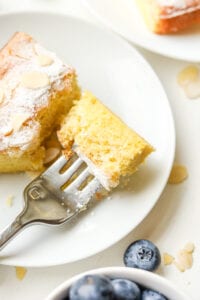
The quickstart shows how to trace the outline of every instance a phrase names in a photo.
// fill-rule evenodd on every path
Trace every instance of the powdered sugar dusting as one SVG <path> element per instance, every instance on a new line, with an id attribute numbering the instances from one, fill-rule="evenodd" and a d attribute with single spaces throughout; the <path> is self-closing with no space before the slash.
<path id="1" fill-rule="evenodd" d="M 161 18 L 170 18 L 174 17 L 195 11 L 200 9 L 200 0 L 157 0 L 159 6 L 163 8 L 161 16 Z"/>
<path id="2" fill-rule="evenodd" d="M 34 118 L 37 110 L 48 105 L 49 97 L 51 94 L 52 88 L 55 90 L 61 90 L 64 88 L 62 78 L 68 73 L 73 72 L 73 69 L 66 65 L 53 53 L 47 50 L 33 40 L 30 40 L 30 42 L 24 41 L 15 44 L 15 49 L 11 49 L 11 54 L 6 59 L 6 63 L 9 67 L 0 82 L 0 86 L 4 94 L 4 101 L 0 105 L 0 150 L 15 147 L 19 147 L 21 151 L 27 150 L 31 146 L 38 147 L 37 142 L 40 129 L 40 125 Z M 21 83 L 21 78 L 24 73 L 35 72 L 45 73 L 48 77 L 49 81 L 49 85 L 40 88 L 34 89 L 23 87 Z M 22 126 L 17 132 L 8 133 L 12 130 L 12 119 L 15 114 L 27 114 L 28 116 L 26 126 Z M 52 64 L 45 66 L 41 66 L 38 62 L 38 56 L 40 54 L 48 56 L 53 60 Z"/>

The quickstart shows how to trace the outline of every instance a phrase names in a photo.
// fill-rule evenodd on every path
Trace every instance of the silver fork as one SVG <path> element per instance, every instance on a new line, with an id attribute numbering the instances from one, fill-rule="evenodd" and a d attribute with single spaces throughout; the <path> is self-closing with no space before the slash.
<path id="1" fill-rule="evenodd" d="M 91 174 L 87 165 L 75 154 L 71 158 L 67 160 L 63 155 L 55 161 L 48 169 L 24 188 L 24 207 L 22 211 L 11 224 L 0 233 L 0 250 L 18 233 L 23 229 L 33 224 L 41 224 L 58 225 L 68 221 L 77 215 L 81 211 L 87 208 L 89 202 L 94 195 L 101 186 L 97 178 L 96 178 Z"/>

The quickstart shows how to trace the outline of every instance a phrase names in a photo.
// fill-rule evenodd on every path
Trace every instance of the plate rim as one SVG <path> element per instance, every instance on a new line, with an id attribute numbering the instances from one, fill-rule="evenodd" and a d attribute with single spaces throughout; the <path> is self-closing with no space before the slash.
<path id="1" fill-rule="evenodd" d="M 136 229 L 142 222 L 152 210 L 158 201 L 167 183 L 168 177 L 170 173 L 172 165 L 174 160 L 176 143 L 176 137 L 175 124 L 172 109 L 166 92 L 158 76 L 151 65 L 139 51 L 125 39 L 114 32 L 110 30 L 101 24 L 95 24 L 94 22 L 86 20 L 85 18 L 74 16 L 73 14 L 54 12 L 39 10 L 29 11 L 31 10 L 22 10 L 24 11 L 10 12 L 6 12 L 0 13 L 0 19 L 3 17 L 8 17 L 23 16 L 28 14 L 32 17 L 36 17 L 38 14 L 49 17 L 50 16 L 55 18 L 60 17 L 66 18 L 76 22 L 83 23 L 89 26 L 95 27 L 96 29 L 106 33 L 116 39 L 121 43 L 128 49 L 134 53 L 134 55 L 138 57 L 142 63 L 144 63 L 149 70 L 153 75 L 163 94 L 163 98 L 162 101 L 165 101 L 165 104 L 168 110 L 167 114 L 168 114 L 169 129 L 171 146 L 170 150 L 171 152 L 168 158 L 169 162 L 168 167 L 166 171 L 166 177 L 156 194 L 155 199 L 149 209 L 137 223 L 134 227 L 129 230 L 122 236 L 118 237 L 111 242 L 113 243 L 107 243 L 102 247 L 98 250 L 79 258 L 60 260 L 55 261 L 52 263 L 33 263 L 26 263 L 22 265 L 25 267 L 44 267 L 57 266 L 66 264 L 71 263 L 78 262 L 93 256 L 111 247 L 122 240 L 124 238 L 132 231 Z M 9 261 L 9 257 L 2 262 L 0 258 L 0 264 L 11 266 L 21 266 L 22 264 L 21 260 L 17 263 L 17 257 L 11 258 L 11 261 Z"/>
<path id="2" fill-rule="evenodd" d="M 193 63 L 199 63 L 200 61 L 200 57 L 196 59 L 190 58 L 183 55 L 169 54 L 163 47 L 163 51 L 160 51 L 156 49 L 157 48 L 150 45 L 152 44 L 149 45 L 142 41 L 138 40 L 138 38 L 136 37 L 130 37 L 130 35 L 125 33 L 121 31 L 117 28 L 108 20 L 101 15 L 96 12 L 95 9 L 92 8 L 88 2 L 88 0 L 81 0 L 87 8 L 90 13 L 95 16 L 96 19 L 109 29 L 113 31 L 115 33 L 119 35 L 123 38 L 126 39 L 132 43 L 136 46 L 140 47 L 155 54 L 161 55 L 167 58 L 176 59 L 180 61 L 183 61 Z"/>

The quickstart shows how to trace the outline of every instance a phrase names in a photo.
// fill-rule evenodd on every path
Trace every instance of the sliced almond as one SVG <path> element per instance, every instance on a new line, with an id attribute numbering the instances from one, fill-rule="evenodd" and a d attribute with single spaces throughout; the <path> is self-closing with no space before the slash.
<path id="1" fill-rule="evenodd" d="M 27 272 L 27 269 L 23 267 L 15 267 L 16 273 L 16 275 L 17 279 L 22 280 L 23 280 Z"/>
<path id="2" fill-rule="evenodd" d="M 189 66 L 185 68 L 178 74 L 178 79 L 177 77 L 178 83 L 182 86 L 187 85 L 189 83 L 197 80 L 199 75 L 199 70 L 196 66 L 190 65 L 192 66 Z"/>
<path id="3" fill-rule="evenodd" d="M 13 132 L 13 128 L 9 127 L 4 133 L 4 135 L 5 137 L 10 136 Z"/>
<path id="4" fill-rule="evenodd" d="M 195 248 L 195 247 L 194 243 L 190 242 L 189 242 L 184 246 L 184 250 L 189 253 L 193 253 Z"/>
<path id="5" fill-rule="evenodd" d="M 177 257 L 177 261 L 181 267 L 185 270 L 191 268 L 193 263 L 193 258 L 191 253 L 189 253 L 183 249 L 179 251 Z"/>
<path id="6" fill-rule="evenodd" d="M 44 164 L 47 164 L 51 162 L 55 159 L 57 158 L 60 153 L 60 149 L 58 148 L 52 148 L 54 147 L 46 149 L 45 159 L 44 160 Z"/>
<path id="7" fill-rule="evenodd" d="M 191 99 L 195 99 L 199 97 L 200 97 L 200 77 L 198 80 L 190 82 L 190 83 L 183 87 L 183 89 L 187 97 Z"/>
<path id="8" fill-rule="evenodd" d="M 25 121 L 29 119 L 30 117 L 30 115 L 26 113 L 18 113 L 14 115 L 13 114 L 12 120 L 12 124 L 14 132 L 16 132 L 21 128 Z"/>
<path id="9" fill-rule="evenodd" d="M 39 65 L 42 66 L 48 66 L 52 64 L 53 63 L 53 59 L 50 57 L 46 55 L 41 54 L 37 56 L 37 60 Z"/>
<path id="10" fill-rule="evenodd" d="M 0 87 L 0 104 L 3 103 L 4 97 L 4 92 Z"/>
<path id="11" fill-rule="evenodd" d="M 175 260 L 174 259 L 173 263 L 177 268 L 180 272 L 185 272 L 185 270 L 183 266 L 178 262 Z"/>
<path id="12" fill-rule="evenodd" d="M 163 259 L 164 265 L 168 265 L 172 264 L 173 260 L 174 262 L 174 257 L 167 253 L 164 253 L 163 255 Z"/>
<path id="13" fill-rule="evenodd" d="M 188 173 L 186 167 L 182 165 L 177 164 L 173 164 L 175 165 L 173 166 L 168 180 L 168 183 L 173 184 L 177 184 L 182 182 L 188 177 Z"/>
<path id="14" fill-rule="evenodd" d="M 48 86 L 50 82 L 49 83 L 49 78 L 47 74 L 45 73 L 34 71 L 30 72 L 28 72 L 23 74 L 21 78 L 21 84 L 26 88 L 32 89 L 36 89 Z"/>

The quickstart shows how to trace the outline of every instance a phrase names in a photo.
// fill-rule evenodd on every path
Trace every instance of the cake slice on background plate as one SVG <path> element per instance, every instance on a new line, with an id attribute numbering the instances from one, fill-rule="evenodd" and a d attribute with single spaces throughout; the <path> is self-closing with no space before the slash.
<path id="1" fill-rule="evenodd" d="M 190 27 L 195 24 L 200 24 L 200 0 L 136 0 L 138 6 L 146 22 L 149 29 L 156 33 L 161 34 L 166 34 L 176 32 Z"/>
<path id="2" fill-rule="evenodd" d="M 75 103 L 62 123 L 61 128 L 58 132 L 58 138 L 62 145 L 67 157 L 73 148 L 79 157 L 83 159 L 89 167 L 93 175 L 97 177 L 105 189 L 109 190 L 118 185 L 121 176 L 130 175 L 136 171 L 138 167 L 153 150 L 153 147 L 129 127 L 118 117 L 114 114 L 89 92 L 84 92 L 80 100 Z"/>
<path id="3" fill-rule="evenodd" d="M 71 108 L 73 100 L 79 98 L 80 91 L 76 79 L 76 74 L 74 69 L 66 65 L 53 53 L 48 51 L 35 41 L 32 37 L 27 34 L 22 32 L 17 32 L 10 40 L 0 51 L 0 172 L 34 171 L 42 169 L 45 152 L 43 145 L 44 140 L 51 134 L 61 120 L 63 115 Z"/>

